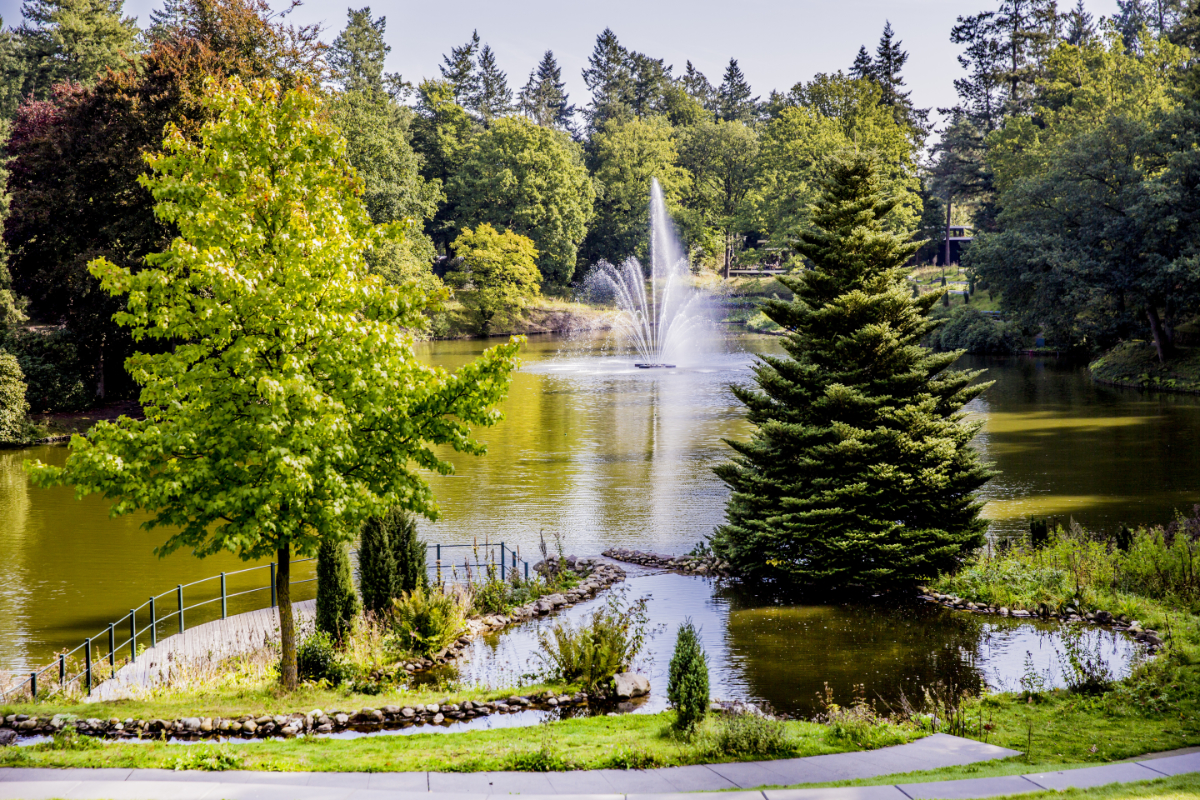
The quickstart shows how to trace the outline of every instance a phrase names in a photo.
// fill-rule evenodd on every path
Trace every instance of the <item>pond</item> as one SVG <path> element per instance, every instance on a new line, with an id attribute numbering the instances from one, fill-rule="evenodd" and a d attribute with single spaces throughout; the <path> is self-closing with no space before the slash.
<path id="1" fill-rule="evenodd" d="M 421 527 L 430 542 L 504 541 L 534 561 L 540 536 L 561 535 L 565 550 L 583 555 L 618 545 L 662 552 L 686 552 L 721 522 L 727 491 L 710 469 L 730 454 L 722 439 L 745 437 L 751 431 L 727 385 L 749 380 L 753 354 L 780 350 L 775 337 L 733 334 L 702 368 L 644 371 L 609 349 L 606 337 L 531 337 L 499 425 L 480 434 L 490 452 L 481 458 L 452 454 L 456 475 L 432 478 L 442 517 Z M 1154 396 L 1093 385 L 1079 367 L 1028 359 L 995 360 L 963 359 L 966 367 L 985 367 L 996 385 L 971 408 L 986 423 L 978 444 L 1000 472 L 984 492 L 994 531 L 1019 531 L 1030 514 L 1074 517 L 1087 526 L 1158 523 L 1195 503 L 1200 456 L 1186 446 L 1200 434 L 1200 402 L 1189 396 Z M 109 519 L 106 504 L 95 497 L 76 500 L 69 489 L 34 489 L 21 470 L 25 458 L 62 463 L 65 447 L 39 447 L 0 453 L 0 669 L 21 670 L 46 663 L 62 646 L 74 646 L 152 595 L 186 582 L 248 566 L 229 555 L 197 561 L 184 552 L 160 560 L 152 553 L 163 535 L 139 530 L 140 518 Z M 772 639 L 813 643 L 814 658 L 833 658 L 829 648 L 878 647 L 869 630 L 874 624 L 836 606 L 789 610 L 723 589 L 689 605 L 724 610 L 729 624 L 706 623 L 706 635 L 729 637 L 728 664 L 762 662 L 755 674 L 729 678 L 728 693 L 765 698 L 785 711 L 790 701 L 768 691 L 796 654 L 787 650 L 769 658 Z M 431 361 L 452 368 L 476 356 L 487 343 L 455 340 L 424 345 L 422 351 Z M 788 688 L 788 697 L 809 696 L 826 679 L 843 688 L 832 661 L 805 666 L 817 687 Z M 230 591 L 263 587 L 262 571 L 230 581 Z M 926 647 L 918 639 L 887 645 L 894 654 Z M 189 626 L 220 612 L 214 607 L 189 617 Z M 880 630 L 898 625 L 886 615 L 879 622 Z M 1008 648 L 1023 660 L 1025 643 Z M 973 663 L 989 664 L 986 647 Z M 943 664 L 929 652 L 921 663 Z M 914 636 L 925 625 L 912 616 Z"/>

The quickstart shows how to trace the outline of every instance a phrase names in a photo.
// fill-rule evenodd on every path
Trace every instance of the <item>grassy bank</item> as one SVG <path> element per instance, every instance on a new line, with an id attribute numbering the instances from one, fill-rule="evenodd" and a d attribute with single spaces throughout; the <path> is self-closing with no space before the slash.
<path id="1" fill-rule="evenodd" d="M 1095 381 L 1112 385 L 1158 391 L 1200 393 L 1200 348 L 1177 348 L 1174 356 L 1165 363 L 1159 363 L 1153 342 L 1134 340 L 1123 343 L 1089 364 L 1089 372 Z"/>
<path id="2" fill-rule="evenodd" d="M 536 304 L 497 322 L 489 332 L 490 336 L 524 335 L 546 333 L 566 333 L 579 331 L 608 329 L 612 325 L 613 311 L 611 307 L 552 298 L 539 298 Z M 434 318 L 431 333 L 435 339 L 474 338 L 481 335 L 478 320 L 475 314 L 457 302 L 450 302 L 443 311 Z"/>
<path id="3" fill-rule="evenodd" d="M 885 726 L 867 741 L 841 737 L 831 727 L 809 722 L 781 722 L 784 739 L 768 753 L 755 748 L 754 736 L 733 730 L 721 719 L 709 717 L 695 737 L 687 741 L 672 734 L 673 712 L 654 715 L 627 715 L 571 719 L 537 726 L 456 733 L 374 736 L 348 740 L 317 738 L 255 741 L 243 744 L 197 744 L 184 747 L 162 743 L 120 743 L 97 741 L 74 736 L 36 745 L 0 751 L 0 767 L 84 767 L 242 769 L 288 771 L 444 771 L 465 772 L 495 770 L 549 771 L 582 768 L 636 768 L 827 754 L 902 743 L 921 736 L 913 726 Z"/>

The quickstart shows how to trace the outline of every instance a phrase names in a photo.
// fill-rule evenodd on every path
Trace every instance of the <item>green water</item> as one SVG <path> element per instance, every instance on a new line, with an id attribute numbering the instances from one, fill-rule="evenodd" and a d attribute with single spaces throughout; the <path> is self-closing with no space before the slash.
<path id="1" fill-rule="evenodd" d="M 504 409 L 506 421 L 480 434 L 490 447 L 487 457 L 451 456 L 457 474 L 430 479 L 440 500 L 441 519 L 422 525 L 426 540 L 446 542 L 501 541 L 535 557 L 540 536 L 561 536 L 566 551 L 588 555 L 614 545 L 683 553 L 720 523 L 726 491 L 710 470 L 730 452 L 721 439 L 744 437 L 750 432 L 727 385 L 749 379 L 752 353 L 778 351 L 777 338 L 733 335 L 703 369 L 642 371 L 632 367 L 633 359 L 611 354 L 604 339 L 532 338 Z M 1107 527 L 1161 521 L 1197 502 L 1198 457 L 1189 446 L 1200 433 L 1200 403 L 1192 397 L 1153 397 L 1091 385 L 1082 370 L 1031 360 L 976 362 L 998 383 L 974 409 L 987 422 L 979 444 L 1001 473 L 985 492 L 996 530 L 1019 530 L 1028 514 L 1074 515 L 1081 523 Z M 97 498 L 74 499 L 71 491 L 32 488 L 20 467 L 26 458 L 63 463 L 65 447 L 40 447 L 0 453 L 0 669 L 23 670 L 47 662 L 60 647 L 73 646 L 157 593 L 205 577 L 250 566 L 230 556 L 197 560 L 182 552 L 161 560 L 152 553 L 162 534 L 140 530 L 138 518 L 109 519 L 106 504 Z M 729 630 L 750 662 L 761 661 L 760 677 L 770 676 L 770 617 L 750 613 Z M 451 368 L 475 356 L 484 344 L 473 342 L 434 342 L 424 348 L 430 360 Z M 267 586 L 265 569 L 230 579 L 230 592 Z M 187 603 L 214 595 L 216 582 L 188 590 Z M 214 604 L 189 616 L 189 624 L 214 617 L 220 608 Z M 231 600 L 231 614 L 265 594 Z M 159 614 L 175 610 L 170 596 L 159 604 Z"/>

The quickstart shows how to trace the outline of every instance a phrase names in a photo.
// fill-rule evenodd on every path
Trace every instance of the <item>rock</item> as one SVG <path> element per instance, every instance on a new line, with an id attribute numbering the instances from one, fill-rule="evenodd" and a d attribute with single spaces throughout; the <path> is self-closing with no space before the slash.
<path id="1" fill-rule="evenodd" d="M 337 713 L 334 717 L 335 722 L 340 726 L 344 726 L 348 724 L 349 720 L 349 716 L 343 713 Z"/>
<path id="2" fill-rule="evenodd" d="M 0 747 L 9 746 L 15 744 L 17 737 L 17 733 L 11 729 L 0 729 Z"/>
<path id="3" fill-rule="evenodd" d="M 406 707 L 401 709 L 400 713 L 403 717 L 408 718 L 412 718 L 416 713 L 413 708 Z"/>
<path id="4" fill-rule="evenodd" d="M 262 716 L 254 720 L 257 726 L 264 726 L 275 721 L 272 716 Z"/>
<path id="5" fill-rule="evenodd" d="M 213 729 L 213 720 L 210 718 L 206 718 L 201 721 L 200 730 L 206 732 L 211 732 Z"/>
<path id="6" fill-rule="evenodd" d="M 1006 607 L 1001 607 L 999 610 L 999 614 L 1002 616 L 1010 616 L 1010 610 Z"/>
<path id="7" fill-rule="evenodd" d="M 616 697 L 620 699 L 625 699 L 647 695 L 650 691 L 650 683 L 647 677 L 638 673 L 624 672 L 613 676 L 613 686 Z"/>
<path id="8" fill-rule="evenodd" d="M 436 714 L 439 712 L 440 708 L 438 704 L 427 704 L 424 710 L 431 714 Z"/>
<path id="9" fill-rule="evenodd" d="M 383 708 L 382 711 L 386 714 L 390 716 L 394 716 L 400 713 L 401 710 L 399 706 L 389 705 Z"/>
<path id="10" fill-rule="evenodd" d="M 257 724 L 254 720 L 250 720 L 241 724 L 241 728 L 243 731 L 252 735 L 256 732 L 257 728 Z"/>
<path id="11" fill-rule="evenodd" d="M 434 724 L 439 724 L 443 722 L 445 718 L 440 712 L 433 717 L 432 722 Z"/>

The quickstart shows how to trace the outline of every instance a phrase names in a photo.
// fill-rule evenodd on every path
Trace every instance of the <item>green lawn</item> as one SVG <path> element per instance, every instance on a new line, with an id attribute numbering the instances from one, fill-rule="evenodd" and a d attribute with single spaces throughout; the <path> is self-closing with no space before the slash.
<path id="1" fill-rule="evenodd" d="M 456 733 L 373 736 L 349 740 L 318 738 L 255 741 L 244 744 L 198 744 L 185 747 L 163 743 L 115 743 L 76 737 L 0 752 L 0 767 L 81 767 L 239 769 L 278 771 L 476 771 L 514 769 L 539 771 L 549 769 L 646 767 L 771 758 L 753 753 L 735 757 L 715 750 L 721 724 L 711 717 L 692 741 L 681 741 L 671 734 L 672 712 L 655 715 L 618 715 L 568 720 L 537 726 Z M 777 757 L 809 756 L 862 749 L 852 742 L 836 738 L 826 726 L 805 722 L 786 722 L 789 747 Z M 901 743 L 920 736 L 913 730 L 890 726 L 890 731 L 871 743 L 879 746 Z"/>

